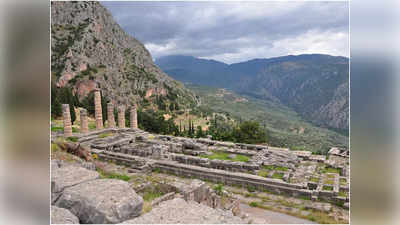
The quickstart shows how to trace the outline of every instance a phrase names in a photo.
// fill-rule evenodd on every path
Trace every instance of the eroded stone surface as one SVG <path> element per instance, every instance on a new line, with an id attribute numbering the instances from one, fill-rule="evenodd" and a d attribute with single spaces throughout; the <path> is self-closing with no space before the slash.
<path id="1" fill-rule="evenodd" d="M 125 224 L 179 224 L 183 223 L 188 224 L 243 224 L 249 222 L 238 217 L 233 215 L 232 212 L 218 209 L 214 209 L 204 205 L 191 201 L 187 202 L 180 198 L 176 198 L 171 200 L 165 201 L 161 203 L 150 212 L 140 217 L 130 220 L 123 222 Z"/>
<path id="2" fill-rule="evenodd" d="M 51 180 L 51 184 L 52 202 L 54 203 L 66 188 L 89 181 L 99 178 L 98 172 L 89 170 L 82 167 L 69 165 L 58 167 L 58 164 L 56 162 L 52 162 Z"/>
<path id="3" fill-rule="evenodd" d="M 143 205 L 143 199 L 131 188 L 127 182 L 119 180 L 109 179 L 98 179 L 79 184 L 69 188 L 66 188 L 56 203 L 57 206 L 68 209 L 79 218 L 82 223 L 97 223 L 101 224 L 106 223 L 119 223 L 139 216 Z"/>
<path id="4" fill-rule="evenodd" d="M 52 206 L 51 209 L 51 224 L 79 224 L 79 219 L 69 211 L 67 209 L 56 207 L 58 206 Z"/>

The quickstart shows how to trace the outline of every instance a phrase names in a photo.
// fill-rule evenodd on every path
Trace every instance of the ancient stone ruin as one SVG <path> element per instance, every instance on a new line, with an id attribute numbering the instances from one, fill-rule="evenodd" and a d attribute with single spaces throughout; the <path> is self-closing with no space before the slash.
<path id="1" fill-rule="evenodd" d="M 95 110 L 96 128 L 98 130 L 104 129 L 103 128 L 102 109 L 101 104 L 101 97 L 100 90 L 95 90 L 94 94 Z"/>
<path id="2" fill-rule="evenodd" d="M 111 102 L 107 104 L 107 110 L 108 126 L 110 128 L 114 128 L 116 127 L 115 123 L 114 114 L 114 107 L 112 103 Z"/>
<path id="3" fill-rule="evenodd" d="M 87 133 L 89 131 L 88 126 L 87 110 L 85 109 L 81 109 L 80 112 L 80 122 L 81 124 L 80 129 L 81 127 L 80 132 L 83 133 Z"/>
<path id="4" fill-rule="evenodd" d="M 63 113 L 63 117 L 64 133 L 64 137 L 68 137 L 72 136 L 72 126 L 70 113 L 70 109 L 68 104 L 63 104 L 62 107 Z"/>
<path id="5" fill-rule="evenodd" d="M 121 106 L 119 106 L 118 109 L 118 127 L 121 128 L 125 128 L 125 107 Z"/>
<path id="6" fill-rule="evenodd" d="M 295 151 L 263 145 L 258 145 L 215 141 L 208 138 L 193 139 L 189 138 L 152 134 L 138 129 L 136 107 L 132 106 L 130 110 L 130 128 L 125 128 L 125 106 L 118 106 L 118 129 L 113 122 L 114 105 L 108 103 L 107 107 L 109 128 L 105 129 L 99 129 L 102 125 L 97 126 L 102 111 L 101 104 L 96 106 L 96 126 L 96 131 L 86 132 L 85 128 L 81 128 L 81 133 L 72 133 L 68 105 L 63 105 L 64 119 L 64 137 L 74 136 L 80 145 L 89 147 L 92 155 L 101 160 L 125 166 L 133 172 L 146 173 L 153 171 L 176 176 L 203 180 L 216 183 L 268 192 L 298 198 L 332 203 L 349 208 L 349 151 L 345 149 L 333 148 L 326 155 L 315 155 L 308 151 Z M 213 208 L 220 208 L 219 199 L 213 192 L 204 188 L 196 188 L 197 192 L 182 192 L 185 200 L 195 201 Z M 77 209 L 87 203 L 73 202 L 65 196 L 62 185 L 55 184 L 53 201 L 61 208 L 67 208 L 76 205 Z M 123 184 L 104 184 L 94 180 L 81 185 L 84 190 L 89 190 L 88 185 L 94 182 L 99 192 L 111 187 L 118 187 L 123 189 Z M 140 219 L 135 219 L 131 214 L 128 219 L 133 223 L 161 223 L 163 219 L 157 220 L 155 213 Z M 67 192 L 68 196 L 74 195 L 89 199 L 90 191 L 84 192 L 76 188 Z M 106 216 L 96 220 L 82 222 L 124 222 L 121 220 Z M 233 199 L 227 210 L 231 212 L 239 211 L 237 202 Z M 174 200 L 173 194 L 163 196 L 160 201 L 170 201 Z M 85 126 L 86 111 L 81 111 L 81 126 Z M 78 212 L 71 209 L 75 215 L 81 213 L 85 215 L 99 212 Z M 93 180 L 91 174 L 79 176 L 83 179 Z M 217 154 L 227 156 L 222 160 L 213 158 Z M 134 193 L 131 193 L 137 204 L 141 204 Z M 71 182 L 78 182 L 79 180 L 71 178 Z M 125 207 L 140 207 L 136 206 L 124 206 Z"/>

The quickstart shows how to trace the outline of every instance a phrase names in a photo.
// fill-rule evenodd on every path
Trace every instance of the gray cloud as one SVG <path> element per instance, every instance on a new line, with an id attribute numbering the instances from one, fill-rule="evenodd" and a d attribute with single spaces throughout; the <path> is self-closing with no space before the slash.
<path id="1" fill-rule="evenodd" d="M 167 55 L 178 54 L 192 55 L 198 57 L 218 60 L 230 63 L 248 60 L 254 58 L 266 58 L 291 54 L 314 53 L 349 56 L 348 31 L 348 2 L 253 2 L 249 3 L 239 2 L 101 2 L 105 7 L 110 10 L 113 16 L 123 29 L 145 44 L 155 58 Z"/>

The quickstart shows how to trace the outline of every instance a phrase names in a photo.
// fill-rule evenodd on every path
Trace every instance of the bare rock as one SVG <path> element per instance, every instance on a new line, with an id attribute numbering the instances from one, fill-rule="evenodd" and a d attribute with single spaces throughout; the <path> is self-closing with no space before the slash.
<path id="1" fill-rule="evenodd" d="M 52 206 L 51 209 L 51 224 L 79 224 L 79 219 L 69 211 L 67 209 L 61 208 L 54 206 Z"/>
<path id="2" fill-rule="evenodd" d="M 242 224 L 247 223 L 247 221 L 238 217 L 233 215 L 231 211 L 227 211 L 219 209 L 214 209 L 205 205 L 190 201 L 188 202 L 180 198 L 176 198 L 171 200 L 165 201 L 161 203 L 151 211 L 137 218 L 123 222 L 125 224 Z"/>
<path id="3" fill-rule="evenodd" d="M 96 223 L 100 224 L 107 223 L 118 223 L 139 216 L 142 210 L 143 203 L 143 199 L 131 188 L 127 182 L 113 179 L 99 179 L 87 182 L 65 189 L 63 193 L 56 203 L 57 206 L 68 209 L 79 218 L 82 223 Z"/>
<path id="4" fill-rule="evenodd" d="M 51 179 L 51 187 L 52 199 L 52 203 L 54 203 L 64 190 L 66 188 L 85 182 L 100 178 L 98 172 L 88 170 L 82 167 L 76 166 L 63 166 L 59 168 L 52 164 Z"/>

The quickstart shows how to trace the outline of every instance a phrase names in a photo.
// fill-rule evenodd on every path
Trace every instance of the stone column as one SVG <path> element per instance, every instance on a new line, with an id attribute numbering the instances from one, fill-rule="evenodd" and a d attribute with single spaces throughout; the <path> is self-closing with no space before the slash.
<path id="1" fill-rule="evenodd" d="M 132 106 L 130 110 L 130 127 L 132 128 L 136 128 L 136 129 L 138 128 L 137 117 L 137 113 L 136 106 Z"/>
<path id="2" fill-rule="evenodd" d="M 70 112 L 69 104 L 62 104 L 63 116 L 64 133 L 64 137 L 68 137 L 72 136 L 72 126 Z"/>
<path id="3" fill-rule="evenodd" d="M 118 122 L 119 128 L 125 128 L 125 108 L 123 106 L 119 106 L 118 109 Z"/>
<path id="4" fill-rule="evenodd" d="M 103 129 L 102 109 L 101 106 L 101 99 L 100 90 L 96 90 L 94 94 L 95 110 L 95 111 L 96 129 L 99 130 Z"/>
<path id="5" fill-rule="evenodd" d="M 87 110 L 85 109 L 81 109 L 80 112 L 80 132 L 83 133 L 87 133 L 88 131 L 88 125 Z"/>
<path id="6" fill-rule="evenodd" d="M 107 105 L 107 111 L 108 123 L 108 127 L 111 128 L 115 128 L 116 124 L 115 126 L 114 110 L 114 107 L 112 103 L 110 101 Z"/>

